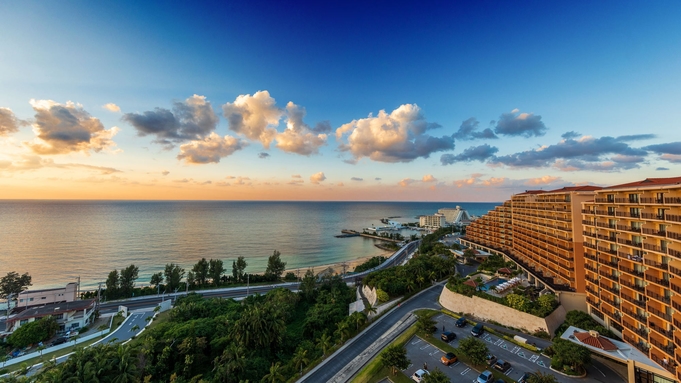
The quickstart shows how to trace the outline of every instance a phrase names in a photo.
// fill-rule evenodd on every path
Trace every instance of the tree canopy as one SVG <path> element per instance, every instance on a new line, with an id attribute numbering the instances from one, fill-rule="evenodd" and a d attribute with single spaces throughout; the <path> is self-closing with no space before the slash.
<path id="1" fill-rule="evenodd" d="M 405 348 L 401 346 L 397 345 L 391 345 L 381 352 L 380 356 L 380 360 L 383 365 L 391 368 L 393 376 L 397 370 L 402 370 L 407 368 L 411 362 L 407 357 L 407 353 Z"/>
<path id="2" fill-rule="evenodd" d="M 278 251 L 274 249 L 273 255 L 268 258 L 268 263 L 265 275 L 267 277 L 274 280 L 279 280 L 284 271 L 285 271 L 286 263 L 282 261 L 280 255 L 282 254 Z"/>
<path id="3" fill-rule="evenodd" d="M 478 365 L 482 365 L 486 362 L 489 351 L 486 344 L 478 338 L 472 337 L 467 337 L 459 340 L 459 350 L 464 354 L 469 357 L 472 363 Z"/>

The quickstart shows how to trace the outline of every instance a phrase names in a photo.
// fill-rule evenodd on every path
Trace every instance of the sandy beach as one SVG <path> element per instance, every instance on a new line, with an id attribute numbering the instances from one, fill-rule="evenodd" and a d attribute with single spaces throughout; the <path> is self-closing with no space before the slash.
<path id="1" fill-rule="evenodd" d="M 340 263 L 335 263 L 310 267 L 295 269 L 287 269 L 284 273 L 285 276 L 287 272 L 292 272 L 297 275 L 298 271 L 300 271 L 300 277 L 302 278 L 308 269 L 312 269 L 315 275 L 317 275 L 322 272 L 330 269 L 332 274 L 343 274 L 343 262 L 338 262 Z M 370 256 L 344 262 L 347 266 L 346 268 L 346 272 L 354 271 L 355 266 L 362 264 L 373 257 Z M 387 258 L 393 253 L 387 253 L 386 251 L 385 257 Z"/>

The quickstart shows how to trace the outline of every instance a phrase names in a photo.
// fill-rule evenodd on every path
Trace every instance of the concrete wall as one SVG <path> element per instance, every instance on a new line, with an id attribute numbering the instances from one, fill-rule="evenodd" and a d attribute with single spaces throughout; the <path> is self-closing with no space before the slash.
<path id="1" fill-rule="evenodd" d="M 375 288 L 371 288 L 368 286 L 364 285 L 362 288 L 362 293 L 363 293 L 365 297 L 372 306 L 376 306 L 377 302 L 377 293 Z"/>
<path id="2" fill-rule="evenodd" d="M 559 301 L 566 311 L 578 310 L 579 311 L 587 312 L 586 295 L 582 293 L 568 292 L 558 292 L 557 295 Z"/>
<path id="3" fill-rule="evenodd" d="M 542 330 L 552 334 L 564 322 L 566 313 L 564 307 L 560 306 L 546 318 L 540 318 L 476 296 L 469 297 L 450 291 L 445 285 L 440 296 L 440 303 L 444 308 L 453 312 L 461 312 L 470 314 L 482 320 L 492 320 L 506 326 L 527 330 L 527 332 L 531 332 Z"/>

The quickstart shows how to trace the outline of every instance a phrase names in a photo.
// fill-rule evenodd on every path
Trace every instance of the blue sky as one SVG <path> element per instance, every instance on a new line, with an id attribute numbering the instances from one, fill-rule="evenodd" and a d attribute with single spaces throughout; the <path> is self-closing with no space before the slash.
<path id="1" fill-rule="evenodd" d="M 575 184 L 616 184 L 643 178 L 677 176 L 681 167 L 681 131 L 675 115 L 681 97 L 681 2 L 618 2 L 438 3 L 306 3 L 246 2 L 234 3 L 136 2 L 0 3 L 0 152 L 0 198 L 356 199 L 381 200 L 499 201 L 516 192 L 534 188 L 550 189 Z"/>

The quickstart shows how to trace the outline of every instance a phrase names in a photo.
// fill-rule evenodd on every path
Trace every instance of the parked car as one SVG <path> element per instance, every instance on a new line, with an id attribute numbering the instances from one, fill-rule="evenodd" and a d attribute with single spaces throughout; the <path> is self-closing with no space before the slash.
<path id="1" fill-rule="evenodd" d="M 444 342 L 448 343 L 455 339 L 456 339 L 456 334 L 452 332 L 445 332 L 441 334 L 441 338 Z"/>
<path id="2" fill-rule="evenodd" d="M 494 377 L 492 372 L 487 370 L 485 370 L 477 377 L 476 382 L 477 383 L 490 383 L 493 381 Z"/>
<path id="3" fill-rule="evenodd" d="M 511 364 L 509 362 L 499 359 L 495 362 L 494 367 L 494 368 L 500 371 L 505 373 L 507 371 L 511 368 Z"/>
<path id="4" fill-rule="evenodd" d="M 488 354 L 486 359 L 487 365 L 491 367 L 492 366 L 496 363 L 497 359 L 497 357 L 491 354 Z"/>
<path id="5" fill-rule="evenodd" d="M 429 373 L 428 371 L 423 369 L 418 369 L 412 376 L 412 380 L 413 380 L 418 383 L 420 383 L 424 377 L 425 375 L 429 375 Z"/>
<path id="6" fill-rule="evenodd" d="M 462 328 L 460 327 L 465 327 L 467 324 L 468 323 L 466 318 L 464 317 L 462 317 L 458 319 L 455 324 L 456 326 Z"/>
<path id="7" fill-rule="evenodd" d="M 60 337 L 53 341 L 50 345 L 53 346 L 59 345 L 64 343 L 68 342 L 68 338 L 64 337 Z"/>
<path id="8" fill-rule="evenodd" d="M 441 357 L 441 361 L 444 365 L 448 366 L 456 362 L 457 362 L 458 358 L 457 357 L 454 353 L 450 352 Z"/>
<path id="9" fill-rule="evenodd" d="M 474 337 L 478 337 L 482 335 L 484 332 L 484 326 L 481 324 L 479 323 L 475 325 L 471 331 L 471 333 Z"/>
<path id="10" fill-rule="evenodd" d="M 518 383 L 526 383 L 528 382 L 530 377 L 535 376 L 535 374 L 530 372 L 525 372 L 522 377 L 518 380 Z"/>

